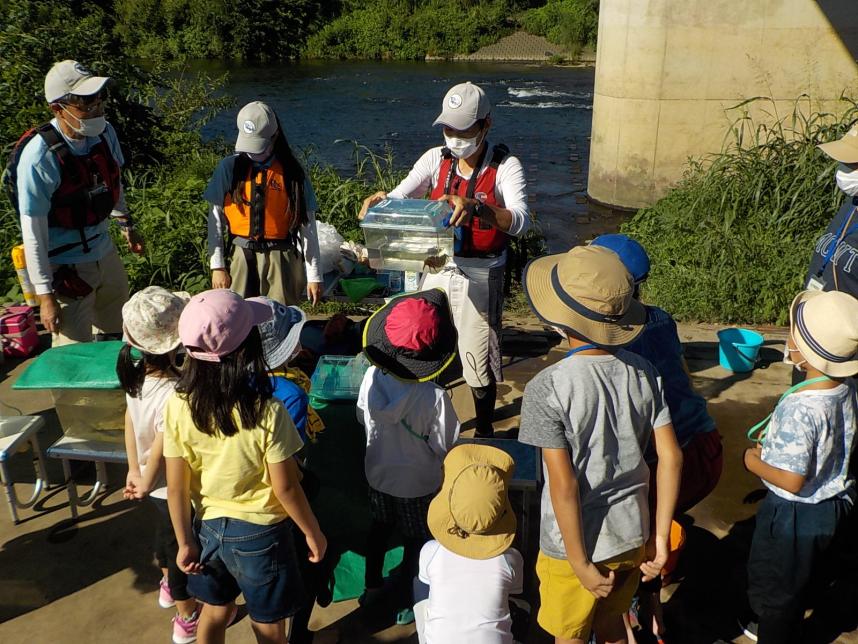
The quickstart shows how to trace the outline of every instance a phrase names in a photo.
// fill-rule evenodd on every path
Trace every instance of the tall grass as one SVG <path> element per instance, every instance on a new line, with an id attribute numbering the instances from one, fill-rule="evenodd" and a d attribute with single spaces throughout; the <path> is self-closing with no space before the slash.
<path id="1" fill-rule="evenodd" d="M 858 102 L 843 97 L 844 111 L 838 115 L 813 110 L 810 98 L 802 95 L 786 115 L 779 114 L 774 100 L 758 96 L 729 109 L 735 116 L 720 153 L 691 161 L 683 178 L 670 193 L 650 208 L 642 209 L 622 229 L 645 245 L 654 265 L 644 291 L 645 298 L 664 307 L 681 319 L 743 323 L 786 323 L 790 300 L 801 287 L 814 244 L 841 204 L 844 195 L 836 188 L 833 175 L 836 164 L 818 150 L 816 145 L 841 137 L 858 118 Z M 763 117 L 752 117 L 752 109 Z"/>

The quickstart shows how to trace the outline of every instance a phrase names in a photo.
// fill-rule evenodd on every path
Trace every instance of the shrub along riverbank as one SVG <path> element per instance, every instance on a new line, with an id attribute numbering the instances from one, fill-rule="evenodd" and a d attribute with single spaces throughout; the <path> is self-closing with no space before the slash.
<path id="1" fill-rule="evenodd" d="M 835 163 L 816 149 L 817 144 L 841 137 L 858 118 L 858 103 L 844 99 L 842 116 L 812 112 L 809 99 L 799 99 L 792 114 L 773 125 L 758 124 L 745 113 L 734 122 L 728 147 L 721 153 L 691 163 L 683 179 L 665 197 L 651 207 L 640 210 L 632 220 L 623 225 L 623 231 L 639 240 L 646 248 L 654 265 L 643 292 L 644 299 L 663 307 L 680 319 L 729 323 L 787 324 L 788 306 L 796 293 L 801 290 L 813 246 L 844 200 L 834 181 Z M 737 106 L 740 112 L 749 105 Z"/>

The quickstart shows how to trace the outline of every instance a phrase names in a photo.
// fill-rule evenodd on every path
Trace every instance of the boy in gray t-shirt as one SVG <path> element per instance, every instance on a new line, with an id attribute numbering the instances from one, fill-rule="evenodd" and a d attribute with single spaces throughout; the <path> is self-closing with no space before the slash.
<path id="1" fill-rule="evenodd" d="M 609 642 L 625 638 L 622 616 L 628 609 L 642 572 L 646 581 L 658 575 L 667 559 L 670 527 L 678 492 L 682 458 L 656 369 L 642 357 L 620 349 L 640 334 L 646 319 L 643 307 L 633 299 L 633 280 L 617 256 L 606 248 L 575 247 L 567 253 L 540 258 L 527 265 L 524 278 L 525 292 L 536 315 L 567 338 L 570 350 L 565 359 L 539 373 L 525 388 L 519 441 L 542 448 L 546 484 L 543 490 L 540 552 L 537 564 L 541 601 L 537 622 L 560 642 L 586 642 L 592 629 Z M 648 509 L 649 470 L 642 456 L 651 438 L 658 455 L 656 516 L 651 520 Z"/>

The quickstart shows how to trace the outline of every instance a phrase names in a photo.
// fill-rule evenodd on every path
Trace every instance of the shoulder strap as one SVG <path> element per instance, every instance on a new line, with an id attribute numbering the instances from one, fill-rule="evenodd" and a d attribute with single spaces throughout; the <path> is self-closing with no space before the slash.
<path id="1" fill-rule="evenodd" d="M 504 144 L 498 144 L 493 147 L 492 153 L 492 157 L 489 165 L 493 168 L 497 168 L 509 154 L 509 148 Z"/>

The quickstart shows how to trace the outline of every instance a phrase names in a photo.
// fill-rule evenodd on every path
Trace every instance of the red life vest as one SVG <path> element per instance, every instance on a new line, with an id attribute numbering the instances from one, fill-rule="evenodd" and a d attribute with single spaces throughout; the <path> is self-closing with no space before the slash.
<path id="1" fill-rule="evenodd" d="M 48 222 L 49 226 L 75 230 L 79 231 L 84 252 L 89 252 L 88 242 L 93 240 L 86 238 L 84 228 L 98 224 L 107 218 L 119 200 L 121 192 L 120 169 L 103 134 L 99 136 L 99 141 L 84 156 L 77 156 L 72 153 L 67 143 L 51 124 L 47 124 L 37 130 L 48 146 L 49 151 L 55 154 L 59 164 L 61 173 L 60 184 L 52 196 Z"/>
<path id="2" fill-rule="evenodd" d="M 456 174 L 457 160 L 446 147 L 442 151 L 442 158 L 437 185 L 433 189 L 430 195 L 430 199 L 437 199 L 446 194 L 455 194 L 469 198 L 479 195 L 479 200 L 488 205 L 499 206 L 496 191 L 496 179 L 498 166 L 509 153 L 509 149 L 503 144 L 492 147 L 491 160 L 486 170 L 480 173 L 488 147 L 484 148 L 470 180 L 465 180 Z M 462 227 L 461 246 L 454 255 L 462 257 L 496 257 L 502 254 L 508 245 L 509 238 L 508 234 L 483 221 L 478 216 L 472 216 L 469 222 Z"/>

